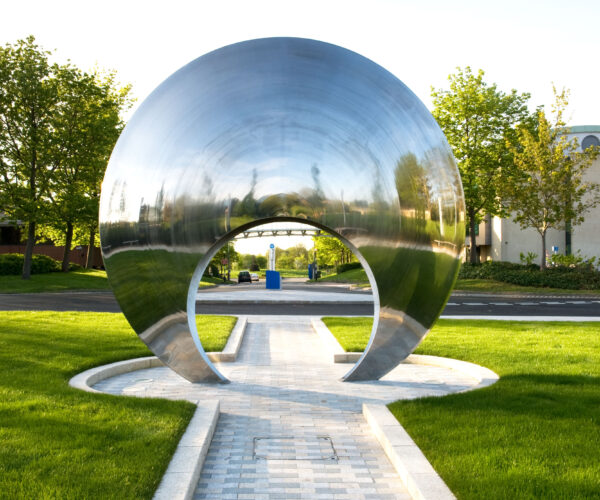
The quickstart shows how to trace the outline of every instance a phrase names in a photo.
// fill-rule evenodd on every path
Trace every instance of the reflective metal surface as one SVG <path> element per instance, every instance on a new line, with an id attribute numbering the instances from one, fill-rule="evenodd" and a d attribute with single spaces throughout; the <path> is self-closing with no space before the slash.
<path id="1" fill-rule="evenodd" d="M 101 203 L 101 241 L 108 277 L 123 311 L 138 335 L 167 365 L 190 381 L 225 381 L 205 355 L 197 335 L 194 317 L 197 286 L 205 266 L 223 243 L 241 231 L 271 221 L 299 221 L 332 231 L 354 250 L 363 263 L 374 287 L 375 323 L 368 349 L 344 380 L 376 379 L 384 375 L 415 349 L 440 314 L 456 277 L 465 232 L 462 187 L 449 147 L 434 119 L 414 94 L 393 75 L 366 58 L 342 48 L 314 40 L 273 37 L 234 44 L 202 56 L 172 75 L 145 100 L 127 125 L 114 150 L 103 185 Z"/>

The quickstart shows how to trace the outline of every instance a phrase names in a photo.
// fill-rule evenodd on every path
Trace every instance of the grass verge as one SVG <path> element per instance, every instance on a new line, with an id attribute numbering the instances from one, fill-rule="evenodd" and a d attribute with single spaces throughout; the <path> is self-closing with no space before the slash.
<path id="1" fill-rule="evenodd" d="M 232 284 L 236 282 L 232 280 L 228 281 L 219 278 L 207 276 L 203 276 L 201 281 L 199 284 L 199 288 L 210 286 L 228 284 Z M 232 272 L 232 276 L 233 278 L 233 274 Z"/>
<path id="2" fill-rule="evenodd" d="M 370 336 L 373 323 L 373 317 L 323 317 L 322 320 L 346 352 L 362 352 L 366 347 Z"/>
<path id="3" fill-rule="evenodd" d="M 223 350 L 237 321 L 236 316 L 223 316 L 201 315 L 196 315 L 196 324 L 201 342 L 203 347 L 206 352 L 219 352 Z"/>
<path id="4" fill-rule="evenodd" d="M 109 286 L 105 271 L 101 270 L 90 269 L 86 270 L 72 271 L 67 273 L 57 272 L 41 274 L 33 274 L 29 280 L 23 280 L 21 276 L 7 275 L 0 276 L 0 293 L 29 293 L 52 292 L 83 289 L 90 290 L 109 290 Z"/>
<path id="5" fill-rule="evenodd" d="M 277 270 L 282 278 L 304 278 L 308 279 L 308 273 L 307 269 L 277 269 Z M 266 270 L 262 270 L 260 271 L 250 271 L 258 273 L 261 278 L 266 278 Z"/>
<path id="6" fill-rule="evenodd" d="M 361 268 L 357 269 L 352 269 L 339 274 L 333 274 L 319 279 L 317 282 L 329 282 L 346 283 L 350 283 L 368 286 L 369 284 L 369 280 L 367 276 L 365 271 Z"/>
<path id="7" fill-rule="evenodd" d="M 600 497 L 600 411 L 600 326 L 596 323 L 524 322 L 460 320 L 440 320 L 416 352 L 470 361 L 490 368 L 502 377 L 497 383 L 485 389 L 437 398 L 428 398 L 392 403 L 390 408 L 458 498 L 463 499 L 554 498 L 587 499 Z M 362 330 L 363 345 L 371 330 L 357 319 L 352 336 L 359 338 Z"/>
<path id="8" fill-rule="evenodd" d="M 35 274 L 31 276 L 30 280 L 23 280 L 20 276 L 6 275 L 0 276 L 0 293 L 34 293 L 53 292 L 73 290 L 110 290 L 105 270 L 98 270 L 92 269 L 88 270 L 71 271 L 67 273 L 57 272 L 41 274 Z M 198 287 L 204 287 L 223 284 L 234 283 L 233 281 L 225 282 L 222 279 L 210 277 L 203 277 Z"/>
<path id="9" fill-rule="evenodd" d="M 146 356 L 151 354 L 130 328 L 122 314 L 61 312 L 0 312 L 0 460 L 0 498 L 59 498 L 63 499 L 102 498 L 136 499 L 151 498 L 195 409 L 192 403 L 152 399 L 132 398 L 88 393 L 68 387 L 68 379 L 86 369 L 124 359 Z M 231 317 L 200 316 L 197 320 L 202 341 L 208 350 L 216 350 L 225 343 L 235 320 Z"/>

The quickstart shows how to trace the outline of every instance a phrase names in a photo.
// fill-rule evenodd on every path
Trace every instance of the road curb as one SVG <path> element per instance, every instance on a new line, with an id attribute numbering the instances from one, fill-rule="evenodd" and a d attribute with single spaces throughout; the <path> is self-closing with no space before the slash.
<path id="1" fill-rule="evenodd" d="M 327 327 L 321 318 L 311 318 L 311 325 L 313 329 L 320 338 L 326 348 L 332 355 L 334 363 L 356 363 L 363 353 L 347 353 L 339 343 L 337 339 Z"/>
<path id="2" fill-rule="evenodd" d="M 131 359 L 112 363 L 89 369 L 76 375 L 69 380 L 69 386 L 88 392 L 99 393 L 103 393 L 91 387 L 105 379 L 118 375 L 142 369 L 165 366 L 155 355 L 146 357 Z"/>
<path id="3" fill-rule="evenodd" d="M 451 500 L 456 498 L 409 435 L 385 405 L 363 404 L 363 414 L 374 434 L 384 450 L 412 498 L 416 500 Z"/>
<path id="4" fill-rule="evenodd" d="M 310 305 L 314 304 L 335 305 L 373 305 L 373 302 L 368 300 L 360 301 L 355 300 L 351 301 L 341 300 L 267 300 L 263 299 L 249 300 L 197 300 L 196 305 L 220 305 L 224 304 L 231 305 L 265 304 L 276 305 Z"/>
<path id="5" fill-rule="evenodd" d="M 541 299 L 561 299 L 565 300 L 569 299 L 592 300 L 600 300 L 600 295 L 596 294 L 554 294 L 531 292 L 478 292 L 452 291 L 450 297 L 482 297 L 491 298 L 495 297 L 502 298 L 510 298 L 517 299 L 521 298 L 534 299 L 534 298 Z"/>
<path id="6" fill-rule="evenodd" d="M 600 316 L 506 316 L 484 315 L 441 315 L 439 319 L 448 320 L 478 320 L 501 321 L 545 322 L 600 322 Z"/>
<path id="7" fill-rule="evenodd" d="M 247 316 L 239 316 L 237 321 L 229 337 L 223 352 L 208 352 L 206 353 L 209 359 L 213 362 L 234 362 L 237 358 L 243 339 L 247 325 Z"/>
<path id="8" fill-rule="evenodd" d="M 152 500 L 188 500 L 192 498 L 214 434 L 220 412 L 220 402 L 216 400 L 203 401 L 201 405 L 196 400 L 197 408 L 180 441 L 165 473 L 154 495 Z"/>

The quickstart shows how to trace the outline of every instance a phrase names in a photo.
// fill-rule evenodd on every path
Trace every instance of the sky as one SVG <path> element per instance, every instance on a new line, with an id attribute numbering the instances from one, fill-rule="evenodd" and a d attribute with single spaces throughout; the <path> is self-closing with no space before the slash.
<path id="1" fill-rule="evenodd" d="M 361 0 L 276 0 L 221 0 L 217 1 L 165 0 L 109 0 L 97 1 L 67 0 L 4 0 L 0 20 L 0 44 L 11 43 L 32 34 L 43 48 L 55 51 L 54 60 L 61 63 L 69 59 L 80 68 L 87 70 L 96 67 L 116 70 L 121 83 L 131 83 L 137 105 L 170 74 L 197 57 L 228 44 L 250 39 L 275 36 L 292 36 L 316 39 L 342 46 L 366 56 L 396 75 L 431 109 L 431 87 L 448 88 L 447 77 L 459 67 L 470 66 L 473 70 L 484 69 L 486 81 L 507 92 L 513 89 L 531 94 L 530 109 L 543 104 L 549 109 L 553 101 L 552 84 L 570 89 L 569 125 L 600 125 L 599 53 L 600 1 L 596 0 L 452 0 Z"/>

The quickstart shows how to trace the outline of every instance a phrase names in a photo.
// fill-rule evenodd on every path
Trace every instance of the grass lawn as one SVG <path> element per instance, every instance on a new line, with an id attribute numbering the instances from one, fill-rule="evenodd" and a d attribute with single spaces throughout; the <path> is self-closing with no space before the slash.
<path id="1" fill-rule="evenodd" d="M 88 368 L 119 360 L 151 354 L 131 329 L 122 314 L 60 312 L 0 312 L 0 498 L 52 498 L 69 499 L 92 498 L 113 498 L 126 499 L 151 498 L 195 409 L 192 403 L 152 399 L 133 398 L 87 393 L 68 387 L 68 380 L 74 375 Z"/>
<path id="2" fill-rule="evenodd" d="M 66 273 L 58 272 L 32 275 L 30 280 L 24 280 L 19 276 L 12 276 L 0 275 L 0 293 L 32 293 L 51 292 L 73 290 L 110 290 L 105 270 L 98 270 L 92 269 L 86 270 L 73 271 Z M 216 284 L 233 283 L 233 281 L 225 282 L 221 279 L 209 277 L 203 277 L 198 287 L 212 286 Z"/>
<path id="3" fill-rule="evenodd" d="M 12 276 L 0 275 L 0 293 L 33 293 L 52 292 L 74 290 L 110 290 L 105 270 L 98 270 L 92 269 L 86 270 L 73 271 L 66 273 L 58 272 L 32 275 L 30 280 L 24 280 L 19 276 Z M 233 283 L 235 281 L 225 282 L 221 279 L 209 277 L 203 277 L 198 287 L 212 286 L 216 284 Z"/>
<path id="4" fill-rule="evenodd" d="M 337 339 L 346 352 L 363 352 L 367 345 L 373 324 L 373 317 L 323 317 L 322 320 Z"/>
<path id="5" fill-rule="evenodd" d="M 369 280 L 367 276 L 365 271 L 361 268 L 357 269 L 352 269 L 339 274 L 332 274 L 319 279 L 317 282 L 332 282 L 345 283 L 364 284 L 365 286 L 369 286 Z"/>
<path id="6" fill-rule="evenodd" d="M 600 325 L 596 323 L 565 323 L 458 320 L 440 320 L 416 352 L 465 360 L 488 367 L 500 375 L 500 380 L 488 388 L 461 394 L 392 403 L 389 407 L 459 499 L 509 499 L 538 498 L 583 499 L 600 498 L 600 345 Z M 353 327 L 365 337 L 371 333 L 367 323 Z"/>
<path id="7" fill-rule="evenodd" d="M 9 275 L 0 275 L 0 293 L 29 293 L 50 292 L 82 289 L 91 290 L 109 290 L 109 286 L 105 271 L 101 270 L 90 269 L 86 270 L 72 271 L 67 273 L 57 272 L 41 274 L 33 274 L 29 280 L 23 280 L 21 276 Z"/>
<path id="8" fill-rule="evenodd" d="M 220 316 L 196 315 L 196 323 L 200 339 L 203 347 L 206 352 L 219 352 L 223 350 L 226 344 L 231 332 L 237 321 L 236 316 Z"/>
<path id="9" fill-rule="evenodd" d="M 304 278 L 308 279 L 308 269 L 276 269 L 280 274 L 282 278 L 288 278 L 297 277 Z M 266 270 L 255 271 L 262 278 L 266 278 Z M 254 270 L 250 272 L 255 272 Z"/>
<path id="10" fill-rule="evenodd" d="M 492 280 L 480 279 L 458 279 L 454 288 L 457 291 L 480 292 L 486 292 L 491 293 L 504 292 L 525 293 L 567 295 L 600 295 L 600 291 L 596 290 L 575 290 L 551 288 L 527 286 L 521 286 Z"/>
<path id="11" fill-rule="evenodd" d="M 237 282 L 233 280 L 227 281 L 223 281 L 223 279 L 214 277 L 207 276 L 203 276 L 201 281 L 199 284 L 199 288 L 216 285 L 229 284 L 230 284 Z M 234 277 L 233 273 L 231 274 L 232 278 Z"/>

